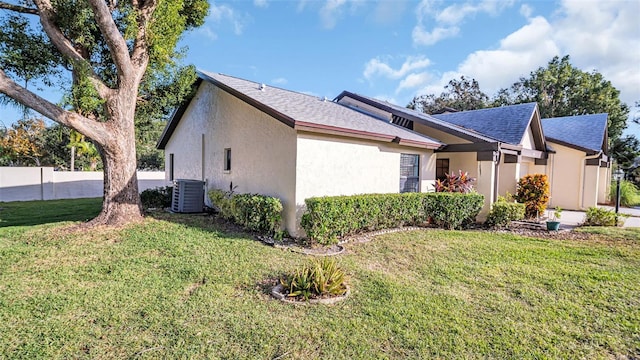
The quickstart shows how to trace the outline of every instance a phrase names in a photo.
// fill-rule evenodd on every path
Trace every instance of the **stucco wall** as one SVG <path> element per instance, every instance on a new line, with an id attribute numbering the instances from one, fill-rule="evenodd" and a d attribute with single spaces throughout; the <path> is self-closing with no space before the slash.
<path id="1" fill-rule="evenodd" d="M 298 206 L 297 218 L 302 215 L 305 198 L 316 196 L 348 195 L 370 193 L 398 193 L 400 181 L 400 153 L 420 154 L 420 190 L 424 192 L 433 191 L 433 184 L 435 176 L 435 158 L 432 151 L 362 140 L 300 132 L 298 136 L 297 148 L 296 189 L 296 199 Z"/>
<path id="2" fill-rule="evenodd" d="M 73 172 L 63 171 L 56 171 L 51 167 L 0 167 L 0 201 L 23 201 L 103 197 L 103 173 L 78 171 Z M 139 190 L 141 192 L 147 189 L 169 185 L 169 182 L 165 180 L 164 172 L 152 172 L 140 171 L 137 173 Z"/>
<path id="3" fill-rule="evenodd" d="M 217 188 L 227 190 L 233 185 L 236 193 L 256 193 L 278 197 L 282 201 L 284 209 L 283 217 L 289 231 L 294 231 L 295 217 L 295 179 L 296 135 L 295 130 L 209 83 L 204 82 L 187 110 L 164 150 L 168 162 L 168 153 L 174 153 L 174 178 L 201 179 L 202 173 L 209 189 Z M 227 147 L 231 149 L 231 171 L 224 171 L 224 151 Z M 204 134 L 204 157 L 202 142 L 200 134 Z"/>
<path id="4" fill-rule="evenodd" d="M 553 173 L 550 186 L 551 190 L 550 207 L 555 207 L 560 206 L 565 209 L 577 210 L 581 208 L 580 203 L 580 190 L 582 186 L 582 178 L 585 153 L 553 142 L 551 145 L 556 152 L 551 159 L 551 165 L 553 168 Z"/>
<path id="5" fill-rule="evenodd" d="M 611 167 L 599 167 L 599 178 L 598 199 L 598 203 L 606 203 L 610 200 L 609 197 L 609 190 L 611 182 Z"/>

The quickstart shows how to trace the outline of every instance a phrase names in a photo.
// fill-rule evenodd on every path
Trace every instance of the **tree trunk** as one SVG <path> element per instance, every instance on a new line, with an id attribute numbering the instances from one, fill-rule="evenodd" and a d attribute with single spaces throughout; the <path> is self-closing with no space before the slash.
<path id="1" fill-rule="evenodd" d="M 142 208 L 138 189 L 136 153 L 133 121 L 129 126 L 114 130 L 107 145 L 97 144 L 102 157 L 104 168 L 104 198 L 102 211 L 98 216 L 90 221 L 87 225 L 113 225 L 117 226 L 142 220 Z"/>

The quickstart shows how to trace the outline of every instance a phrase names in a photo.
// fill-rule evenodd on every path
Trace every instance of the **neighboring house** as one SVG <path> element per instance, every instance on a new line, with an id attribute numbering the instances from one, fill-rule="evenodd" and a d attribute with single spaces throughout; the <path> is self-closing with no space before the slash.
<path id="1" fill-rule="evenodd" d="M 549 152 L 541 125 L 539 111 L 536 103 L 530 103 L 504 107 L 429 115 L 383 101 L 344 91 L 335 100 L 339 103 L 384 117 L 390 121 L 446 143 L 444 147 L 436 150 L 436 178 L 442 178 L 446 173 L 464 171 L 477 179 L 475 186 L 477 191 L 485 195 L 485 205 L 480 215 L 480 219 L 487 214 L 498 195 L 515 194 L 518 179 L 530 173 L 548 173 L 548 160 Z"/>
<path id="2" fill-rule="evenodd" d="M 394 193 L 408 191 L 432 191 L 435 179 L 436 159 L 433 151 L 442 147 L 442 143 L 430 137 L 391 123 L 384 119 L 326 99 L 272 87 L 262 84 L 216 73 L 199 72 L 196 96 L 177 110 L 165 129 L 157 146 L 165 150 L 167 180 L 182 179 L 205 180 L 207 188 L 234 189 L 239 193 L 259 193 L 280 198 L 284 206 L 283 217 L 285 227 L 294 236 L 304 235 L 299 226 L 305 199 L 313 196 L 346 195 L 365 193 Z"/>
<path id="3" fill-rule="evenodd" d="M 550 161 L 553 170 L 551 178 L 551 193 L 550 206 L 559 206 L 569 209 L 584 209 L 607 201 L 609 187 L 611 176 L 610 160 L 608 156 L 607 114 L 595 114 L 544 119 L 542 123 L 545 136 L 555 151 Z"/>

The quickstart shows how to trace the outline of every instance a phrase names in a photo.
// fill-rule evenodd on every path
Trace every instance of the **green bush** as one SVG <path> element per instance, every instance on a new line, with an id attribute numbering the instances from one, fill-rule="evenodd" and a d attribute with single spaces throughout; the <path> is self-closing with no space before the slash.
<path id="1" fill-rule="evenodd" d="M 231 220 L 249 230 L 273 235 L 279 233 L 282 221 L 281 214 L 283 207 L 278 198 L 256 194 L 234 194 L 233 192 L 215 189 L 208 192 L 210 200 L 224 219 Z"/>
<path id="2" fill-rule="evenodd" d="M 525 204 L 507 201 L 504 197 L 499 197 L 497 202 L 494 203 L 488 216 L 486 222 L 487 225 L 499 227 L 505 227 L 509 225 L 511 221 L 516 221 L 524 219 L 525 215 Z"/>
<path id="3" fill-rule="evenodd" d="M 631 182 L 623 179 L 620 183 L 620 205 L 626 207 L 630 207 L 640 205 L 640 190 L 636 185 Z M 610 198 L 615 205 L 616 197 L 616 182 L 612 181 L 610 189 Z"/>
<path id="4" fill-rule="evenodd" d="M 546 175 L 542 174 L 531 174 L 519 179 L 515 199 L 519 202 L 525 204 L 525 216 L 528 218 L 536 218 L 541 214 L 543 214 L 549 200 L 549 183 Z"/>
<path id="5" fill-rule="evenodd" d="M 336 260 L 326 257 L 320 260 L 316 260 L 298 269 L 291 275 L 281 279 L 280 282 L 289 297 L 299 298 L 307 300 L 312 297 L 335 296 L 339 296 L 345 294 L 346 290 L 346 275 L 342 269 L 338 266 Z"/>
<path id="6" fill-rule="evenodd" d="M 148 189 L 143 191 L 140 195 L 141 200 L 143 208 L 147 209 L 152 208 L 161 208 L 170 207 L 172 203 L 172 186 L 167 186 L 165 187 L 157 187 L 153 189 Z"/>
<path id="7" fill-rule="evenodd" d="M 460 228 L 469 223 L 474 221 L 483 204 L 484 198 L 481 194 L 473 193 L 464 194 L 463 193 L 437 193 L 368 194 L 364 195 L 326 197 L 318 197 L 306 199 L 306 210 L 302 217 L 301 224 L 310 240 L 326 245 L 336 243 L 338 238 L 364 231 L 371 231 L 408 225 L 424 225 L 429 224 L 448 229 Z"/>
<path id="8" fill-rule="evenodd" d="M 614 211 L 603 208 L 593 207 L 589 207 L 586 212 L 586 216 L 584 225 L 591 226 L 618 226 L 624 224 L 624 219 L 627 215 L 620 214 L 616 215 Z"/>

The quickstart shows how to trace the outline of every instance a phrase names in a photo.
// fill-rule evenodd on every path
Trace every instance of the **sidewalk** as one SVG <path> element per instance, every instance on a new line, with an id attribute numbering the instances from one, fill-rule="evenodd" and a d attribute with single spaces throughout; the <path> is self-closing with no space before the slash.
<path id="1" fill-rule="evenodd" d="M 562 216 L 560 220 L 562 224 L 570 226 L 576 226 L 583 223 L 585 220 L 585 211 L 579 211 L 565 210 L 562 212 Z M 618 209 L 620 214 L 624 214 L 631 215 L 626 220 L 623 227 L 640 227 L 640 209 L 636 208 L 622 208 Z M 614 210 L 614 207 L 602 205 L 598 207 L 604 208 L 610 210 Z"/>

